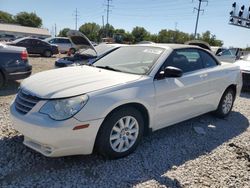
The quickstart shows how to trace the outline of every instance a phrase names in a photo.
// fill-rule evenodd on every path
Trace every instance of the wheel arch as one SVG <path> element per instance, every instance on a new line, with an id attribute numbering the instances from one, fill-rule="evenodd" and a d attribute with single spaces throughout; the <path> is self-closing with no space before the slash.
<path id="1" fill-rule="evenodd" d="M 224 90 L 223 94 L 229 89 L 231 89 L 235 92 L 234 95 L 235 93 L 234 98 L 235 99 L 237 92 L 237 85 L 236 84 L 232 84 L 230 85 Z M 223 96 L 223 95 L 222 94 L 222 96 Z"/>
<path id="2" fill-rule="evenodd" d="M 128 103 L 122 104 L 114 108 L 107 114 L 98 130 L 97 134 L 96 135 L 93 151 L 97 151 L 97 138 L 100 133 L 100 132 L 102 128 L 103 124 L 110 115 L 116 111 L 120 109 L 128 107 L 132 107 L 136 109 L 141 113 L 145 123 L 144 126 L 144 131 L 143 135 L 149 135 L 152 131 L 153 130 L 149 127 L 150 123 L 150 117 L 148 109 L 143 104 L 136 102 L 132 102 Z"/>
<path id="3" fill-rule="evenodd" d="M 118 110 L 122 108 L 131 107 L 135 108 L 136 109 L 141 113 L 145 124 L 144 127 L 144 136 L 146 133 L 146 135 L 151 133 L 151 128 L 149 127 L 150 123 L 150 115 L 148 109 L 145 107 L 146 106 L 138 102 L 128 102 L 130 103 L 121 104 L 118 106 L 117 106 L 110 111 L 108 112 L 103 121 L 103 122 L 113 113 Z M 98 131 L 99 132 L 101 128 L 102 125 L 101 125 Z M 98 133 L 97 134 L 98 136 Z"/>
<path id="4" fill-rule="evenodd" d="M 237 85 L 236 84 L 232 84 L 230 85 L 223 90 L 222 91 L 224 92 L 222 92 L 220 97 L 218 101 L 218 103 L 216 107 L 216 109 L 217 109 L 225 92 L 229 89 L 231 89 L 235 92 L 234 99 L 236 98 L 237 92 Z"/>

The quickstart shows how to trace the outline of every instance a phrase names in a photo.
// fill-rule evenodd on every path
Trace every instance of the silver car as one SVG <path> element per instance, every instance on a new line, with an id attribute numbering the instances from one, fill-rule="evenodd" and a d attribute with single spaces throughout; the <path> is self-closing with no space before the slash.
<path id="1" fill-rule="evenodd" d="M 56 37 L 52 38 L 48 38 L 44 40 L 51 44 L 56 44 L 58 47 L 60 53 L 67 53 L 69 50 L 73 55 L 76 51 L 76 48 L 74 44 L 73 44 L 69 38 L 65 37 Z"/>

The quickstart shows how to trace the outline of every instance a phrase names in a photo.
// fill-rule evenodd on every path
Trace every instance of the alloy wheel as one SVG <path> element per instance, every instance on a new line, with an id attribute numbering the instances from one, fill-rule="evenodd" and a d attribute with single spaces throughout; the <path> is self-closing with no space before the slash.
<path id="1" fill-rule="evenodd" d="M 130 116 L 126 116 L 121 118 L 115 123 L 115 124 L 112 129 L 110 135 L 110 144 L 112 149 L 117 152 L 125 152 L 131 148 L 135 143 L 137 139 L 139 132 L 139 125 L 137 121 L 134 117 Z"/>

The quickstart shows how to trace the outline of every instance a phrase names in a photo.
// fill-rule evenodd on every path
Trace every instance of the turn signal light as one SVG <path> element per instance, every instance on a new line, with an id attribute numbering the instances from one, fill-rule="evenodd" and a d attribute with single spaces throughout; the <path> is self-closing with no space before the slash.
<path id="1" fill-rule="evenodd" d="M 86 125 L 79 125 L 74 127 L 73 130 L 77 130 L 87 128 L 89 127 L 89 124 L 84 124 Z"/>

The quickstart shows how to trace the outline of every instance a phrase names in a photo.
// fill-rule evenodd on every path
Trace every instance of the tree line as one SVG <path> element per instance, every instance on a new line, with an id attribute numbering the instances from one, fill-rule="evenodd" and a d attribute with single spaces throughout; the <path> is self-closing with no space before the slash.
<path id="1" fill-rule="evenodd" d="M 85 23 L 79 27 L 79 31 L 86 35 L 89 39 L 96 42 L 100 42 L 102 38 L 107 37 L 105 36 L 113 37 L 116 41 L 126 43 L 137 43 L 141 41 L 150 41 L 158 43 L 177 43 L 182 44 L 190 40 L 194 40 L 194 35 L 177 30 L 163 29 L 156 34 L 152 34 L 143 27 L 137 26 L 133 28 L 131 32 L 126 31 L 123 29 L 116 29 L 111 25 L 107 25 L 104 27 L 102 27 L 96 23 Z M 209 30 L 201 34 L 198 34 L 196 39 L 204 41 L 208 43 L 212 46 L 223 46 L 223 41 L 216 38 L 216 35 L 212 34 Z M 66 37 L 66 34 L 69 28 L 65 28 L 60 31 L 58 36 Z"/>
<path id="2" fill-rule="evenodd" d="M 125 30 L 121 28 L 115 28 L 111 25 L 107 25 L 103 27 L 96 23 L 92 22 L 93 23 L 85 23 L 79 27 L 79 31 L 83 33 L 91 40 L 96 42 L 100 42 L 102 38 L 107 37 L 105 36 L 112 37 L 118 42 L 123 43 L 137 43 L 141 41 L 150 41 L 158 43 L 184 43 L 187 41 L 194 39 L 194 35 L 177 30 L 163 29 L 156 34 L 152 34 L 143 27 L 137 26 L 133 28 L 131 32 Z M 23 26 L 36 27 L 42 27 L 42 19 L 34 13 L 23 12 L 13 15 L 3 11 L 0 11 L 0 22 L 5 23 L 18 24 Z M 208 43 L 212 46 L 223 46 L 223 41 L 216 38 L 216 36 L 209 31 L 207 31 L 201 34 L 198 34 L 197 39 L 202 40 Z M 58 36 L 66 36 L 67 31 L 71 29 L 65 28 L 60 31 Z"/>
<path id="3" fill-rule="evenodd" d="M 34 27 L 38 27 L 38 28 L 42 26 L 42 20 L 38 15 L 37 17 L 36 13 L 30 12 L 32 13 L 25 12 L 21 12 L 15 15 L 13 15 L 9 13 L 2 11 L 0 11 L 0 21 L 1 23 L 16 24 L 23 26 Z"/>

